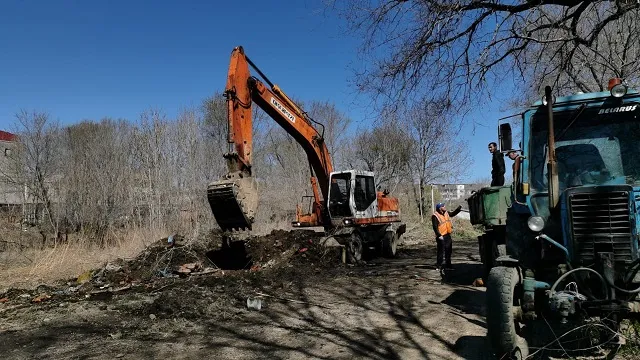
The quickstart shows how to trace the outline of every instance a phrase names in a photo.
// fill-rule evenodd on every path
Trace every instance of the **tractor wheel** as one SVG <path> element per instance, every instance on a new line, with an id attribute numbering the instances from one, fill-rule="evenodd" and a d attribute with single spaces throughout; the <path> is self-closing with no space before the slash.
<path id="1" fill-rule="evenodd" d="M 387 231 L 384 235 L 382 241 L 382 250 L 383 256 L 388 257 L 386 258 L 391 258 L 395 257 L 397 249 L 397 242 L 398 238 L 396 233 L 392 231 Z"/>
<path id="2" fill-rule="evenodd" d="M 506 247 L 504 244 L 498 245 L 494 236 L 488 235 L 484 235 L 482 240 L 483 242 L 482 252 L 484 273 L 483 276 L 483 280 L 487 283 L 488 279 L 491 269 L 497 265 L 496 259 L 501 256 L 506 256 Z"/>
<path id="3" fill-rule="evenodd" d="M 363 250 L 363 241 L 361 235 L 355 230 L 351 235 L 348 243 L 347 248 L 348 261 L 353 264 L 358 263 L 362 260 Z"/>
<path id="4" fill-rule="evenodd" d="M 528 355 L 528 347 L 525 340 L 519 336 L 519 325 L 515 319 L 513 309 L 520 304 L 516 292 L 516 287 L 520 281 L 516 268 L 498 266 L 491 269 L 487 284 L 487 323 L 488 337 L 492 347 L 493 352 L 498 359 L 525 359 Z"/>

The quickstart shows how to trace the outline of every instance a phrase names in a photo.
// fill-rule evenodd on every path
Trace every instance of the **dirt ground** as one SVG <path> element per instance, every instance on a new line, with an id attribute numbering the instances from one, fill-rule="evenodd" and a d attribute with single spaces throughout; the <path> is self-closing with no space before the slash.
<path id="1" fill-rule="evenodd" d="M 251 258 L 238 249 L 234 264 L 245 260 L 246 270 L 220 270 L 208 259 L 216 258 L 216 252 L 207 252 L 207 247 L 220 246 L 214 233 L 209 242 L 168 247 L 162 240 L 131 261 L 114 262 L 72 279 L 32 289 L 10 289 L 0 296 L 0 354 L 7 359 L 148 359 L 163 358 L 180 359 L 203 358 L 228 359 L 295 359 L 306 358 L 329 359 L 490 359 L 485 338 L 485 288 L 472 286 L 481 269 L 474 241 L 457 241 L 454 246 L 455 269 L 444 284 L 434 266 L 436 253 L 433 245 L 420 242 L 400 246 L 396 259 L 376 258 L 356 266 L 341 264 L 339 251 L 326 251 L 318 245 L 319 233 L 299 232 L 294 235 L 275 231 L 271 235 L 246 242 Z M 247 299 L 262 301 L 260 310 L 247 308 Z"/>

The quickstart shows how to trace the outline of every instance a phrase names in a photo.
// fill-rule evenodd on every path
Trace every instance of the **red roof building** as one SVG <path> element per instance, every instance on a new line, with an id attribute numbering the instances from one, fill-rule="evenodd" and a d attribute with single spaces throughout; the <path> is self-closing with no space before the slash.
<path id="1" fill-rule="evenodd" d="M 0 130 L 0 141 L 15 141 L 16 139 L 16 135 L 5 131 Z"/>

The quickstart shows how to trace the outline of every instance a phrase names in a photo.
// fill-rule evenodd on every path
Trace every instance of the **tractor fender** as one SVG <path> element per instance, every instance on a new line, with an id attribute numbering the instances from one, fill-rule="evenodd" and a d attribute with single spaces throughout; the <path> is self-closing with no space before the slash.
<path id="1" fill-rule="evenodd" d="M 519 260 L 516 259 L 508 255 L 503 255 L 498 257 L 495 261 L 497 266 L 514 267 L 519 267 Z"/>

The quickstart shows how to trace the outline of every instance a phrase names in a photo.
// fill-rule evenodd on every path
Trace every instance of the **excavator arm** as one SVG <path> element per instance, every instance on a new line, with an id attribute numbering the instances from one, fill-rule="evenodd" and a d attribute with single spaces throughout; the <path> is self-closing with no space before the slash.
<path id="1" fill-rule="evenodd" d="M 307 226 L 317 226 L 326 225 L 331 222 L 325 219 L 324 204 L 328 196 L 329 176 L 333 169 L 330 155 L 322 135 L 312 124 L 313 120 L 278 87 L 269 81 L 266 77 L 245 54 L 242 47 L 237 47 L 232 51 L 226 87 L 224 95 L 227 100 L 227 114 L 229 130 L 228 139 L 232 150 L 224 156 L 227 163 L 228 173 L 219 181 L 209 184 L 207 192 L 210 205 L 217 222 L 223 230 L 246 229 L 251 230 L 257 207 L 257 185 L 252 173 L 252 104 L 254 103 L 262 109 L 302 146 L 307 155 L 311 170 L 311 182 L 314 200 L 311 214 L 302 214 L 300 208 L 297 209 L 297 221 Z M 250 65 L 264 80 L 268 86 L 250 73 Z"/>

